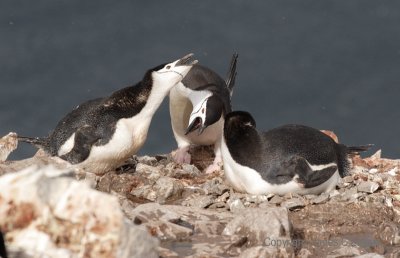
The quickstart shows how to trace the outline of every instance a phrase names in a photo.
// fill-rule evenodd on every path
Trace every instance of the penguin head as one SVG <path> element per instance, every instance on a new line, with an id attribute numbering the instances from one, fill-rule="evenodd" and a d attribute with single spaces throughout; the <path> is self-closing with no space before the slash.
<path id="1" fill-rule="evenodd" d="M 256 128 L 256 123 L 254 119 L 249 112 L 243 111 L 235 111 L 228 113 L 225 117 L 224 128 L 224 132 L 229 131 L 227 132 L 240 134 L 245 132 L 249 130 L 255 130 Z"/>
<path id="2" fill-rule="evenodd" d="M 199 62 L 196 60 L 192 60 L 193 54 L 191 53 L 173 62 L 164 64 L 157 66 L 150 70 L 151 76 L 153 83 L 164 85 L 169 85 L 173 86 L 180 82 L 186 75 L 190 70 L 195 63 Z"/>
<path id="3" fill-rule="evenodd" d="M 216 95 L 210 93 L 201 99 L 196 103 L 193 103 L 193 110 L 190 116 L 189 120 L 189 124 L 185 134 L 188 134 L 198 129 L 199 136 L 204 130 L 204 129 L 218 121 L 221 117 L 224 111 L 224 107 L 222 102 L 220 98 Z"/>

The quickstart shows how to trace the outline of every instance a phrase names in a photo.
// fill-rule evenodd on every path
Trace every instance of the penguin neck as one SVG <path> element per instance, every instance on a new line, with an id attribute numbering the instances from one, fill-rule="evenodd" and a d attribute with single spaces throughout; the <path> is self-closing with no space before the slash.
<path id="1" fill-rule="evenodd" d="M 225 128 L 223 137 L 225 138 L 225 141 L 231 155 L 234 160 L 239 161 L 244 164 L 245 164 L 254 157 L 254 153 L 260 153 L 261 147 L 261 142 L 262 140 L 257 130 L 252 129 L 242 130 L 236 130 L 234 129 L 228 133 Z"/>
<path id="2" fill-rule="evenodd" d="M 150 93 L 146 102 L 143 108 L 140 112 L 141 116 L 147 117 L 151 120 L 152 117 L 159 107 L 170 90 L 174 85 L 168 85 L 168 82 L 164 82 L 160 80 L 155 79 L 151 87 Z"/>

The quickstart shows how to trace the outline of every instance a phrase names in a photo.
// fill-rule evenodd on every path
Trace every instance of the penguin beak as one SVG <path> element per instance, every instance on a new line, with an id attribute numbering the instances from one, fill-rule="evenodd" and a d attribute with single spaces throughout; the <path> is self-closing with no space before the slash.
<path id="1" fill-rule="evenodd" d="M 198 61 L 196 60 L 192 60 L 192 59 L 194 55 L 195 54 L 191 53 L 186 55 L 185 56 L 178 60 L 176 64 L 174 65 L 177 66 L 187 66 L 196 64 Z"/>
<path id="2" fill-rule="evenodd" d="M 205 129 L 207 127 L 203 125 L 202 118 L 200 117 L 196 117 L 188 127 L 186 130 L 185 135 L 186 135 L 198 129 L 198 135 L 201 135 Z"/>

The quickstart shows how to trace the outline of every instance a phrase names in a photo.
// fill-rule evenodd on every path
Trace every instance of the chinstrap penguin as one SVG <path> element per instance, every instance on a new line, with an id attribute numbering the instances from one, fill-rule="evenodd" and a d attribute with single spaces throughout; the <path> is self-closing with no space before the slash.
<path id="1" fill-rule="evenodd" d="M 264 132 L 258 132 L 255 121 L 248 112 L 240 111 L 230 112 L 225 118 L 224 131 L 222 139 L 221 148 L 225 174 L 226 179 L 236 190 L 253 194 L 261 194 L 272 193 L 282 195 L 287 193 L 310 194 L 317 194 L 331 190 L 337 185 L 339 178 L 349 174 L 350 164 L 349 156 L 367 150 L 370 146 L 349 147 L 337 143 L 330 137 L 316 129 L 301 125 L 286 125 Z"/>
<path id="2" fill-rule="evenodd" d="M 222 79 L 217 73 L 206 67 L 199 65 L 194 65 L 185 78 L 170 91 L 169 99 L 171 122 L 174 135 L 178 145 L 178 149 L 174 152 L 174 160 L 178 163 L 191 163 L 191 158 L 189 151 L 190 145 L 214 145 L 215 158 L 212 165 L 207 168 L 205 172 L 210 173 L 219 169 L 222 162 L 220 151 L 220 139 L 222 135 L 224 115 L 231 111 L 231 98 L 236 76 L 236 67 L 238 54 L 233 54 L 226 80 Z"/>
<path id="3" fill-rule="evenodd" d="M 189 54 L 180 59 L 170 63 L 157 66 L 147 71 L 142 80 L 135 85 L 118 90 L 108 97 L 90 100 L 80 105 L 64 117 L 48 137 L 40 138 L 18 137 L 18 139 L 35 145 L 43 149 L 52 156 L 57 156 L 73 164 L 77 164 L 77 167 L 97 174 L 101 174 L 116 168 L 140 149 L 145 142 L 152 117 L 170 90 L 185 77 L 197 60 L 192 60 L 193 54 Z"/>

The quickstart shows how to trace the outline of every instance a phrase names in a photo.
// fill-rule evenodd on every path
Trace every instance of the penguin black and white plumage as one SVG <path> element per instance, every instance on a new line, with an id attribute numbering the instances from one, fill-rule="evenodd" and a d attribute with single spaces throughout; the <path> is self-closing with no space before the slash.
<path id="1" fill-rule="evenodd" d="M 173 132 L 178 145 L 178 148 L 174 154 L 174 160 L 178 163 L 191 163 L 191 157 L 188 151 L 191 145 L 214 145 L 215 158 L 213 164 L 206 169 L 207 174 L 219 169 L 222 164 L 220 150 L 220 139 L 222 135 L 224 116 L 231 111 L 231 98 L 236 76 L 236 67 L 238 54 L 233 54 L 226 80 L 222 79 L 217 73 L 206 67 L 199 65 L 194 65 L 186 77 L 171 90 L 169 95 L 170 103 L 170 113 Z"/>
<path id="2" fill-rule="evenodd" d="M 286 125 L 264 132 L 258 132 L 255 121 L 248 112 L 240 111 L 230 112 L 225 118 L 224 133 L 222 139 L 221 148 L 225 174 L 226 179 L 236 190 L 253 194 L 263 194 L 272 193 L 282 195 L 287 193 L 310 194 L 317 194 L 334 189 L 338 182 L 339 178 L 348 175 L 351 162 L 349 157 L 362 151 L 366 151 L 370 146 L 349 147 L 337 143 L 330 137 L 316 129 L 301 125 Z"/>
<path id="3" fill-rule="evenodd" d="M 118 90 L 108 97 L 90 100 L 80 105 L 64 117 L 48 137 L 42 138 L 19 137 L 19 140 L 31 143 L 43 149 L 52 156 L 57 156 L 73 164 L 77 164 L 77 167 L 97 174 L 101 174 L 116 168 L 141 148 L 145 141 L 152 117 L 170 90 L 185 77 L 197 60 L 192 60 L 193 53 L 171 63 L 160 65 L 147 71 L 142 80 L 135 85 Z"/>

